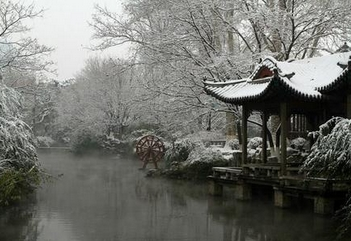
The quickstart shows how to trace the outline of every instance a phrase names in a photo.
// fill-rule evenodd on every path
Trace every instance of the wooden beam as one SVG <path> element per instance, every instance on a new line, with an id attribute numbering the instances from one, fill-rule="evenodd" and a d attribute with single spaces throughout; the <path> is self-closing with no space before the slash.
<path id="1" fill-rule="evenodd" d="M 281 129 L 281 139 L 280 137 L 281 145 L 281 156 L 280 160 L 281 164 L 281 175 L 284 176 L 286 175 L 286 169 L 287 149 L 287 142 L 288 130 L 287 126 L 288 116 L 287 103 L 284 102 L 280 104 L 280 109 Z"/>
<path id="2" fill-rule="evenodd" d="M 267 127 L 268 115 L 266 111 L 263 111 L 262 116 L 262 159 L 263 163 L 267 163 Z"/>
<path id="3" fill-rule="evenodd" d="M 242 107 L 242 160 L 243 164 L 247 164 L 247 143 L 248 145 L 247 139 L 248 137 L 247 132 L 247 128 L 248 110 L 247 108 L 244 104 Z"/>

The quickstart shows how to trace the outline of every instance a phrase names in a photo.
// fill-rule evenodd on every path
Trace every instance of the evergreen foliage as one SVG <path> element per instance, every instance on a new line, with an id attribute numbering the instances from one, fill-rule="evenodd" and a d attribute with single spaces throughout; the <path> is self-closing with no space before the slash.
<path id="1" fill-rule="evenodd" d="M 308 175 L 346 180 L 351 180 L 351 120 L 338 117 L 334 117 L 321 126 L 319 131 L 310 133 L 310 137 L 317 138 L 311 149 L 311 152 L 307 158 L 302 170 L 307 170 Z M 349 196 L 345 206 L 337 212 L 337 216 L 341 221 L 341 225 L 338 230 L 340 238 L 350 232 L 351 224 L 351 196 Z"/>
<path id="2" fill-rule="evenodd" d="M 338 117 L 334 117 L 321 126 L 319 131 L 309 134 L 317 138 L 311 149 L 311 152 L 307 158 L 303 168 L 308 171 L 309 175 L 318 176 L 323 176 L 329 178 L 336 178 L 347 179 L 351 178 L 351 120 Z"/>

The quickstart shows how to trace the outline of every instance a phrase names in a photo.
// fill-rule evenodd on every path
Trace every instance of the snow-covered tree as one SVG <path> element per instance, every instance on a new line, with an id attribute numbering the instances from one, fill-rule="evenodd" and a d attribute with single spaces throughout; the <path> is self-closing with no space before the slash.
<path id="1" fill-rule="evenodd" d="M 36 83 L 29 87 L 29 86 L 20 93 L 24 96 L 25 101 L 24 106 L 24 120 L 31 128 L 35 136 L 44 136 L 53 134 L 54 123 L 56 116 L 56 112 L 54 108 L 54 105 L 57 99 L 59 88 L 55 82 L 49 81 L 51 82 L 42 82 Z"/>
<path id="2" fill-rule="evenodd" d="M 57 123 L 63 128 L 70 130 L 72 135 L 77 137 L 83 132 L 88 133 L 94 137 L 105 135 L 111 135 L 116 137 L 120 137 L 128 126 L 136 121 L 139 117 L 138 103 L 136 101 L 138 94 L 138 85 L 134 78 L 133 73 L 128 64 L 120 60 L 92 58 L 88 60 L 84 69 L 77 75 L 74 83 L 64 88 L 61 92 L 59 101 L 57 105 L 58 117 Z"/>
<path id="3" fill-rule="evenodd" d="M 312 57 L 321 53 L 321 51 L 333 52 L 341 45 L 343 41 L 347 41 L 350 33 L 350 28 L 347 23 L 350 17 L 348 13 L 351 8 L 351 3 L 346 1 L 286 0 L 235 0 L 233 1 L 223 1 L 222 4 L 215 5 L 214 10 L 216 14 L 229 28 L 238 39 L 243 48 L 247 50 L 252 54 L 260 53 L 273 55 L 280 60 L 286 60 L 290 58 L 299 58 Z M 229 12 L 231 13 L 229 18 L 227 17 Z"/>
<path id="4" fill-rule="evenodd" d="M 181 129 L 194 129 L 198 123 L 202 126 L 201 120 L 210 115 L 206 105 L 209 98 L 203 93 L 201 80 L 200 82 L 197 76 L 216 75 L 214 68 L 209 67 L 214 64 L 206 53 L 212 49 L 201 45 L 201 36 L 196 35 L 196 25 L 190 29 L 191 33 L 187 33 L 190 25 L 185 22 L 178 22 L 182 18 L 190 18 L 187 16 L 178 18 L 175 22 L 172 15 L 180 11 L 176 7 L 182 7 L 182 4 L 190 5 L 182 2 L 175 6 L 167 1 L 152 1 L 141 4 L 132 4 L 131 8 L 126 10 L 130 13 L 130 24 L 140 18 L 150 23 L 131 25 L 135 32 L 140 32 L 142 36 L 133 36 L 138 39 L 135 43 L 142 39 L 143 43 L 135 46 L 137 53 L 137 57 L 135 62 L 138 66 L 139 75 L 143 85 L 148 90 L 149 95 L 144 98 L 150 103 L 149 107 L 152 108 L 150 112 L 161 123 L 168 124 L 172 123 L 174 126 L 167 126 L 170 130 Z M 104 13 L 109 13 L 107 9 L 97 8 L 98 13 L 95 16 L 96 23 L 102 23 L 104 17 Z M 211 33 L 213 26 L 209 28 L 203 29 L 205 37 Z M 204 26 L 204 21 L 199 21 L 197 24 Z M 191 14 L 189 11 L 185 12 L 183 10 L 183 14 L 187 15 Z M 108 47 L 104 44 L 99 46 L 99 48 Z M 144 6 L 147 6 L 148 11 L 144 11 Z M 127 31 L 128 26 L 122 27 Z M 179 36 L 184 36 L 180 40 Z M 115 41 L 120 41 L 116 37 Z M 128 25 L 129 23 L 122 23 Z M 103 34 L 104 30 L 100 32 Z M 205 107 L 206 109 L 200 110 Z"/>
<path id="5" fill-rule="evenodd" d="M 285 0 L 229 0 L 225 1 L 215 0 L 210 2 L 202 0 L 186 0 L 174 1 L 154 0 L 150 1 L 136 0 L 128 0 L 125 6 L 125 19 L 105 8 L 96 6 L 96 12 L 93 16 L 92 26 L 95 31 L 94 37 L 99 40 L 96 48 L 102 49 L 129 42 L 133 44 L 139 54 L 148 56 L 146 64 L 171 62 L 167 67 L 183 72 L 185 76 L 200 79 L 204 76 L 220 81 L 230 78 L 236 78 L 246 74 L 245 70 L 254 58 L 258 59 L 263 54 L 272 54 L 281 59 L 311 57 L 317 54 L 319 50 L 335 51 L 337 47 L 345 41 L 350 33 L 348 23 L 351 3 L 347 1 Z M 191 74 L 202 74 L 202 76 L 193 76 Z"/>
<path id="6" fill-rule="evenodd" d="M 311 152 L 307 158 L 304 167 L 309 173 L 309 175 L 320 175 L 329 178 L 335 178 L 350 179 L 351 177 L 351 136 L 351 120 L 339 117 L 335 117 L 320 126 L 320 130 L 309 134 L 316 141 L 311 148 Z"/>
<path id="7" fill-rule="evenodd" d="M 303 167 L 303 170 L 307 171 L 308 175 L 322 177 L 339 179 L 344 180 L 351 180 L 351 174 L 351 120 L 338 117 L 334 117 L 321 126 L 319 131 L 310 133 L 310 138 L 316 140 L 311 149 L 311 153 L 309 154 Z M 342 224 L 339 229 L 340 235 L 344 235 L 348 232 L 350 232 L 351 224 L 351 196 L 349 196 L 347 203 L 342 209 L 338 211 L 338 215 L 342 220 Z"/>
<path id="8" fill-rule="evenodd" d="M 29 36 L 31 20 L 42 16 L 44 10 L 37 10 L 33 3 L 29 4 L 15 0 L 0 0 L 0 73 L 3 77 L 3 84 L 14 89 L 22 94 L 23 101 L 26 105 L 22 110 L 28 124 L 35 129 L 40 121 L 41 123 L 48 114 L 48 108 L 51 103 L 41 103 L 41 107 L 39 107 L 38 100 L 46 101 L 44 95 L 48 96 L 48 89 L 40 88 L 44 86 L 43 82 L 48 82 L 45 76 L 46 71 L 51 71 L 52 62 L 47 58 L 53 49 L 38 43 L 37 39 Z"/>
<path id="9" fill-rule="evenodd" d="M 36 151 L 33 142 L 33 136 L 30 128 L 25 122 L 21 120 L 21 95 L 13 89 L 0 84 L 0 167 L 0 205 L 6 204 L 12 200 L 20 199 L 22 196 L 29 192 L 39 184 L 41 179 L 41 171 L 38 164 Z"/>
<path id="10" fill-rule="evenodd" d="M 22 100 L 23 106 L 22 111 L 23 119 L 32 129 L 35 135 L 44 135 L 50 132 L 47 128 L 52 127 L 53 117 L 55 114 L 53 106 L 58 90 L 58 83 L 53 80 L 49 80 L 46 76 L 41 76 L 34 72 L 23 72 L 15 69 L 5 68 L 2 73 L 4 77 L 4 83 L 5 85 L 14 89 L 21 94 L 23 101 Z"/>
<path id="11" fill-rule="evenodd" d="M 43 12 L 42 10 L 36 10 L 33 3 L 28 5 L 23 3 L 22 1 L 10 0 L 0 0 L 0 70 L 6 68 L 11 68 L 19 70 L 23 72 L 41 71 L 48 70 L 48 67 L 53 63 L 47 60 L 47 56 L 52 50 L 52 49 L 38 43 L 37 39 L 26 36 L 30 29 L 28 26 L 29 20 L 40 17 Z"/>
<path id="12" fill-rule="evenodd" d="M 173 120 L 177 120 L 177 116 L 182 116 L 177 123 L 178 128 L 184 123 L 190 124 L 200 120 L 209 113 L 209 107 L 213 111 L 224 110 L 220 104 L 210 104 L 211 100 L 202 92 L 202 82 L 204 78 L 219 81 L 246 77 L 252 68 L 252 62 L 257 62 L 263 55 L 272 55 L 281 60 L 310 57 L 317 55 L 324 51 L 332 52 L 348 38 L 350 31 L 348 23 L 350 16 L 351 3 L 347 1 L 285 0 L 215 0 L 211 1 L 199 0 L 182 0 L 178 1 L 158 0 L 127 0 L 125 6 L 125 15 L 121 17 L 108 9 L 98 6 L 95 13 L 91 24 L 95 31 L 96 49 L 104 49 L 129 42 L 136 54 L 135 64 L 142 65 L 141 72 L 144 84 L 150 92 L 149 100 L 154 103 L 155 109 L 154 113 L 163 113 Z"/>

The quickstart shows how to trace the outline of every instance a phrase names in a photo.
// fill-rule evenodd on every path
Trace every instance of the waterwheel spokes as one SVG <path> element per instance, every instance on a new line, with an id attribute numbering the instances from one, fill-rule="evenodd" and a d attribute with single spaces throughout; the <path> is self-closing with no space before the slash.
<path id="1" fill-rule="evenodd" d="M 158 137 L 150 135 L 141 138 L 136 145 L 136 152 L 139 156 L 140 160 L 144 162 L 144 168 L 148 162 L 154 162 L 155 167 L 157 168 L 157 162 L 161 160 L 164 154 L 165 150 L 164 144 L 163 143 Z"/>

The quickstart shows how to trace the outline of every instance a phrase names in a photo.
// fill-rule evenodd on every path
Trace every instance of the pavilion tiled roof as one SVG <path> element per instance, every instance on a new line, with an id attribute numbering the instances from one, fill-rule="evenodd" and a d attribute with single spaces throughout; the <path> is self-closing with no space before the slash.
<path id="1" fill-rule="evenodd" d="M 220 82 L 204 81 L 205 91 L 209 94 L 222 101 L 235 104 L 253 100 L 258 100 L 264 97 L 278 95 L 277 91 L 285 91 L 287 95 L 314 100 L 324 99 L 328 97 L 328 92 L 334 88 L 341 82 L 345 80 L 349 71 L 348 64 L 350 60 L 351 52 L 344 52 L 318 57 L 300 60 L 286 61 L 278 61 L 271 57 L 266 57 L 261 63 L 257 65 L 253 72 L 249 77 L 245 79 Z M 268 69 L 274 74 L 270 77 L 260 78 L 260 71 L 263 69 Z"/>

